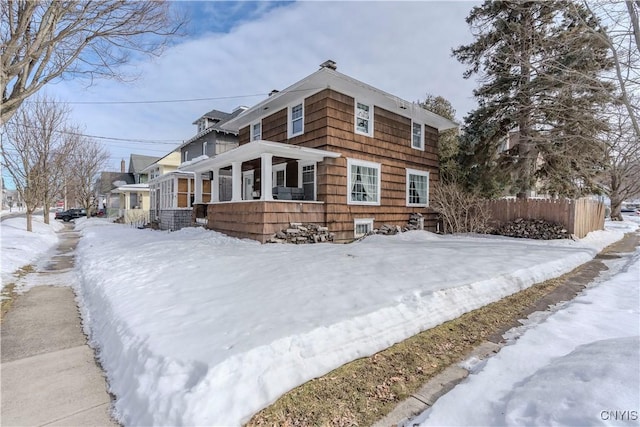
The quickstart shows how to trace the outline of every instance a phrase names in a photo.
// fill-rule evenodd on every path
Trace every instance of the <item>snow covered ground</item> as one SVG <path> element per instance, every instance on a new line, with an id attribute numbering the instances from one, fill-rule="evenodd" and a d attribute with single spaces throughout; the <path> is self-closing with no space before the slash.
<path id="1" fill-rule="evenodd" d="M 77 252 L 78 289 L 85 328 L 107 374 L 111 390 L 117 397 L 115 408 L 118 419 L 126 425 L 237 425 L 293 387 L 355 359 L 373 353 L 414 334 L 548 278 L 558 276 L 591 259 L 600 249 L 621 238 L 624 232 L 636 228 L 628 223 L 611 224 L 610 230 L 592 233 L 580 241 L 536 241 L 486 236 L 439 236 L 425 232 L 411 232 L 391 237 L 373 236 L 351 245 L 263 245 L 200 229 L 186 229 L 172 233 L 136 229 L 99 219 L 81 219 L 75 227 L 83 233 Z"/>
<path id="2" fill-rule="evenodd" d="M 111 389 L 117 395 L 116 414 L 125 425 L 238 425 L 291 388 L 351 360 L 371 354 L 409 336 L 540 281 L 567 272 L 637 226 L 630 223 L 607 223 L 607 231 L 593 233 L 580 241 L 545 242 L 486 236 L 439 236 L 424 232 L 411 232 L 391 237 L 375 236 L 351 245 L 262 245 L 199 229 L 186 229 L 175 233 L 141 230 L 99 219 L 80 219 L 76 227 L 83 235 L 76 253 L 76 269 L 73 274 L 86 330 L 106 370 Z M 21 266 L 45 256 L 58 241 L 53 231 L 64 226 L 53 219 L 48 227 L 35 216 L 34 233 L 24 232 L 25 218 L 2 220 L 2 282 Z M 622 362 L 630 364 L 629 339 L 582 348 L 571 339 L 562 355 L 552 352 L 539 356 L 542 363 L 562 356 L 566 366 L 578 366 L 583 355 L 607 354 L 607 365 L 615 382 L 616 360 L 609 350 L 620 349 Z M 531 367 L 545 375 L 530 380 L 534 386 L 545 388 L 544 378 L 560 374 L 544 364 Z M 534 391 L 513 385 L 512 405 L 527 401 Z M 545 423 L 540 405 L 521 416 L 528 423 Z M 637 325 L 638 299 L 629 299 L 630 325 Z M 598 319 L 608 317 L 612 306 L 597 308 Z M 637 296 L 638 263 L 628 268 L 631 281 L 635 270 Z M 607 335 L 614 339 L 639 335 L 633 332 Z M 585 344 L 598 327 L 587 326 Z M 495 386 L 509 387 L 506 379 Z M 615 295 L 606 298 L 615 303 Z M 625 410 L 605 407 L 601 410 Z"/>
<path id="3" fill-rule="evenodd" d="M 57 231 L 64 228 L 63 224 L 54 219 L 54 215 L 50 213 L 50 225 L 45 224 L 42 215 L 33 215 L 32 232 L 26 232 L 26 218 L 22 217 L 6 219 L 0 223 L 1 275 L 3 288 L 6 284 L 16 281 L 14 274 L 16 270 L 33 262 L 57 245 L 58 241 Z"/>
<path id="4" fill-rule="evenodd" d="M 534 319 L 519 332 L 525 332 L 511 345 L 505 347 L 482 368 L 437 401 L 435 405 L 410 423 L 425 426 L 462 426 L 467 425 L 498 426 L 529 425 L 546 426 L 569 425 L 575 426 L 614 425 L 638 426 L 640 416 L 640 249 L 629 259 L 623 260 L 622 273 L 609 278 L 588 289 L 575 299 L 556 308 L 556 312 L 543 319 Z M 459 402 L 474 402 L 464 406 Z"/>

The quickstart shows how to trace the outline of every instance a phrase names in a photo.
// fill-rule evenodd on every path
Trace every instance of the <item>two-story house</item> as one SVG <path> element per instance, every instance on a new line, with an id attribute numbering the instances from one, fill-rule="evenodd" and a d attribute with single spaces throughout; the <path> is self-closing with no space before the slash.
<path id="1" fill-rule="evenodd" d="M 238 147 L 238 136 L 237 131 L 222 128 L 221 125 L 242 113 L 247 107 L 239 107 L 230 113 L 217 110 L 211 110 L 192 123 L 198 127 L 196 135 L 183 143 L 175 150 L 178 155 L 176 167 L 160 169 L 160 164 L 150 166 L 150 221 L 160 229 L 167 230 L 176 230 L 192 224 L 192 207 L 195 197 L 194 172 L 176 171 L 178 164 L 189 164 L 195 161 L 211 158 Z M 223 176 L 218 180 L 222 182 L 219 192 L 222 200 L 230 199 L 231 179 Z M 210 181 L 206 180 L 204 184 L 205 199 L 210 192 Z"/>
<path id="2" fill-rule="evenodd" d="M 418 212 L 424 215 L 426 228 L 436 230 L 436 214 L 429 209 L 429 186 L 439 178 L 437 141 L 439 131 L 458 127 L 456 123 L 383 91 L 338 72 L 333 61 L 325 61 L 319 70 L 257 104 L 225 123 L 223 127 L 239 133 L 239 147 L 211 158 L 182 165 L 179 170 L 195 173 L 195 203 L 205 205 L 195 213 L 203 217 L 208 227 L 234 236 L 251 238 L 264 242 L 277 231 L 287 227 L 290 222 L 315 223 L 328 227 L 338 240 L 348 240 L 358 237 L 383 224 L 406 225 L 412 213 Z M 231 200 L 221 201 L 216 183 L 223 173 L 232 176 Z"/>

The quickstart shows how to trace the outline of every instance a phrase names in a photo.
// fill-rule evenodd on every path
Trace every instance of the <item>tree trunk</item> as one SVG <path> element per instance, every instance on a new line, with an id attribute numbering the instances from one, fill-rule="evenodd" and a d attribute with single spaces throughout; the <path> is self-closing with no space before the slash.
<path id="1" fill-rule="evenodd" d="M 610 195 L 611 205 L 611 212 L 610 216 L 611 220 L 616 221 L 623 221 L 623 218 L 621 213 L 622 201 L 617 195 L 618 194 L 612 194 Z"/>
<path id="2" fill-rule="evenodd" d="M 33 232 L 33 227 L 32 223 L 33 217 L 32 219 L 33 211 L 28 209 L 27 210 L 26 214 L 27 226 L 27 232 Z"/>
<path id="3" fill-rule="evenodd" d="M 49 213 L 50 209 L 50 203 L 47 201 L 45 201 L 43 205 L 43 215 L 44 223 L 46 224 L 50 224 L 50 217 Z"/>

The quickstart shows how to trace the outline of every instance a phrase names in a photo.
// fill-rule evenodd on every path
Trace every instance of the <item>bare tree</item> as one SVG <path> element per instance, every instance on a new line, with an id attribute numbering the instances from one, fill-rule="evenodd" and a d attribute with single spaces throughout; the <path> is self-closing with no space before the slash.
<path id="1" fill-rule="evenodd" d="M 629 118 L 629 122 L 636 137 L 640 141 L 640 25 L 639 21 L 640 9 L 640 1 L 612 1 L 595 3 L 584 1 L 585 7 L 598 17 L 604 26 L 594 31 L 610 51 L 615 68 L 615 74 L 609 78 L 615 82 L 618 90 L 614 97 L 626 108 Z"/>
<path id="2" fill-rule="evenodd" d="M 68 184 L 73 190 L 76 199 L 79 204 L 86 209 L 89 217 L 96 201 L 96 195 L 94 188 L 95 178 L 109 160 L 110 154 L 105 148 L 90 138 L 83 136 L 79 136 L 77 148 L 71 156 L 68 163 L 68 167 L 71 174 Z"/>
<path id="3" fill-rule="evenodd" d="M 0 116 L 0 123 L 5 123 L 17 110 L 24 100 L 54 79 L 81 76 L 87 77 L 91 80 L 95 77 L 124 78 L 118 67 L 128 62 L 132 52 L 157 55 L 161 53 L 171 35 L 176 34 L 184 20 L 170 14 L 170 3 L 160 1 L 52 1 L 6 0 L 0 3 L 0 51 L 1 55 L 0 76 L 2 95 L 2 110 Z"/>
<path id="4" fill-rule="evenodd" d="M 73 149 L 73 141 L 69 136 L 67 128 L 68 124 L 69 110 L 67 106 L 42 96 L 38 98 L 35 103 L 30 103 L 20 108 L 16 114 L 4 126 L 2 137 L 2 164 L 4 168 L 12 177 L 19 195 L 23 199 L 26 206 L 27 222 L 27 230 L 32 232 L 32 215 L 37 207 L 42 206 L 44 210 L 45 220 L 48 224 L 49 208 L 55 196 L 58 183 L 59 172 L 65 159 Z"/>
<path id="5" fill-rule="evenodd" d="M 589 8 L 605 24 L 595 33 L 609 48 L 614 66 L 614 72 L 607 77 L 615 84 L 616 90 L 612 95 L 612 105 L 608 113 L 610 129 L 603 138 L 606 142 L 608 163 L 603 187 L 611 202 L 611 219 L 622 220 L 621 207 L 624 200 L 637 196 L 640 192 L 640 109 L 640 1 L 632 1 L 584 2 L 585 7 Z"/>
<path id="6" fill-rule="evenodd" d="M 640 195 L 640 144 L 635 134 L 632 122 L 627 114 L 624 106 L 618 104 L 617 109 L 611 116 L 611 128 L 606 137 L 607 145 L 608 165 L 603 183 L 604 190 L 609 195 L 611 206 L 611 220 L 623 220 L 621 212 L 622 203 L 626 200 Z"/>

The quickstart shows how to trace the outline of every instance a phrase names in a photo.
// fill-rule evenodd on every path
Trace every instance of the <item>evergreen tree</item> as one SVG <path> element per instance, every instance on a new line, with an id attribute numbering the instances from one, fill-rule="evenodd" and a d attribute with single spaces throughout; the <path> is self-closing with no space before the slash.
<path id="1" fill-rule="evenodd" d="M 445 183 L 456 182 L 460 173 L 460 169 L 458 163 L 459 150 L 458 129 L 450 129 L 439 133 L 438 150 L 440 169 L 440 180 Z M 425 100 L 418 102 L 423 108 L 437 114 L 450 120 L 455 121 L 455 110 L 447 99 L 440 96 L 435 96 L 431 94 L 427 94 Z"/>
<path id="2" fill-rule="evenodd" d="M 604 146 L 598 138 L 607 125 L 598 115 L 610 98 L 611 87 L 599 78 L 612 66 L 606 47 L 593 30 L 601 24 L 584 8 L 564 0 L 542 1 L 488 1 L 472 10 L 467 20 L 477 36 L 474 43 L 454 49 L 454 56 L 469 67 L 464 78 L 478 75 L 481 85 L 473 92 L 480 106 L 466 117 L 463 131 L 462 156 L 470 184 L 489 194 L 494 194 L 504 189 L 525 198 L 538 182 L 547 192 L 572 197 L 595 189 L 594 181 L 604 163 Z M 511 146 L 505 144 L 510 140 L 518 142 Z"/>

